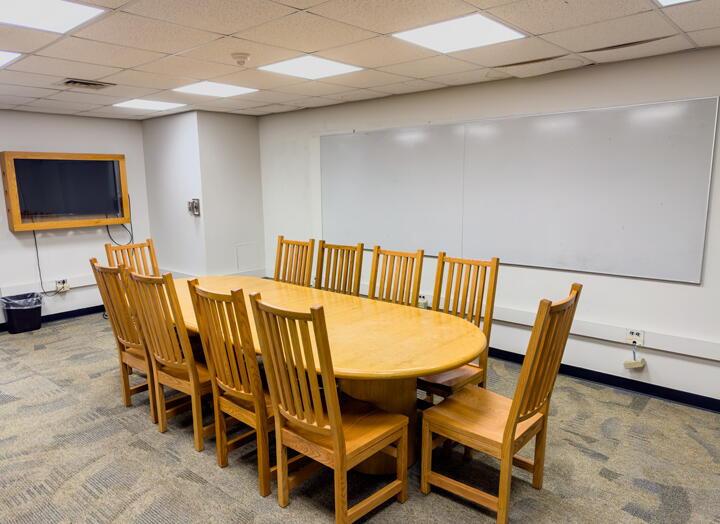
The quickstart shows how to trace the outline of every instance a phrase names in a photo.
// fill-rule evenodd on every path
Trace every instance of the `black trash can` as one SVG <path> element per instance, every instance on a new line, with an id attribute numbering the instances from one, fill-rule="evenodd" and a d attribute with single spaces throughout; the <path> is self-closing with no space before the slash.
<path id="1" fill-rule="evenodd" d="M 42 296 L 38 293 L 27 293 L 13 296 L 0 297 L 0 304 L 3 307 L 7 322 L 8 332 L 12 334 L 25 332 L 40 329 L 41 325 L 41 316 Z"/>

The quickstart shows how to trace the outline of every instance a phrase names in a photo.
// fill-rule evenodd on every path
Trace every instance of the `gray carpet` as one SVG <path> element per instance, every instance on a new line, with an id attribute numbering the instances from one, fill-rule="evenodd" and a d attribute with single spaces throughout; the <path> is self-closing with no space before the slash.
<path id="1" fill-rule="evenodd" d="M 0 523 L 94 522 L 178 523 L 289 522 L 331 522 L 333 518 L 332 477 L 328 470 L 292 491 L 288 508 L 278 508 L 275 493 L 264 499 L 257 494 L 254 444 L 232 451 L 228 468 L 217 467 L 211 438 L 203 453 L 193 451 L 190 414 L 173 419 L 168 432 L 161 435 L 149 420 L 147 394 L 137 395 L 131 408 L 121 406 L 117 359 L 109 324 L 99 314 L 46 324 L 40 331 L 19 335 L 0 334 Z M 544 489 L 533 490 L 528 473 L 516 469 L 512 484 L 510 520 L 517 522 L 649 522 L 655 523 L 720 522 L 720 415 L 641 395 L 561 376 L 555 389 L 550 424 Z M 437 489 L 425 497 L 418 490 L 418 464 L 410 472 L 409 500 L 404 504 L 388 503 L 365 518 L 372 522 L 494 522 L 494 514 Z M 459 448 L 448 459 L 439 452 L 433 460 L 437 468 L 478 487 L 496 491 L 497 472 L 495 460 L 476 454 L 473 462 L 463 462 Z M 511 396 L 519 366 L 491 359 L 489 389 Z M 385 480 L 354 473 L 350 479 L 351 503 Z M 531 445 L 522 453 L 531 456 Z"/>

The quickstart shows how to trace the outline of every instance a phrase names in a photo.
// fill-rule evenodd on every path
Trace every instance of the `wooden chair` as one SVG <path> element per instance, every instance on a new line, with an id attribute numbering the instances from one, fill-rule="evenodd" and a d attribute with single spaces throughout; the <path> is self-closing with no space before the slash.
<path id="1" fill-rule="evenodd" d="M 106 312 L 115 336 L 118 352 L 123 400 L 125 406 L 132 406 L 131 396 L 148 389 L 151 419 L 153 423 L 157 423 L 156 402 L 151 361 L 142 337 L 121 276 L 121 269 L 117 267 L 100 266 L 93 257 L 90 262 Z M 130 386 L 129 376 L 134 368 L 146 374 L 146 382 L 135 386 Z"/>
<path id="2" fill-rule="evenodd" d="M 109 265 L 115 267 L 123 265 L 129 269 L 129 271 L 148 276 L 160 276 L 160 272 L 152 239 L 148 238 L 145 242 L 126 245 L 115 246 L 109 243 L 105 244 L 105 247 Z"/>
<path id="3" fill-rule="evenodd" d="M 131 301 L 135 304 L 143 337 L 146 342 L 152 361 L 157 401 L 158 421 L 160 433 L 167 431 L 167 419 L 186 409 L 189 401 L 192 411 L 195 450 L 200 451 L 204 450 L 204 438 L 213 433 L 214 423 L 203 427 L 201 400 L 203 395 L 209 394 L 212 388 L 210 374 L 205 364 L 196 362 L 179 304 L 172 276 L 169 272 L 161 277 L 144 276 L 124 270 L 130 292 Z M 165 400 L 164 389 L 165 385 L 184 394 L 169 401 Z"/>
<path id="4" fill-rule="evenodd" d="M 499 259 L 495 258 L 487 261 L 447 257 L 444 252 L 439 252 L 438 257 L 432 309 L 461 317 L 473 323 L 479 327 L 482 321 L 482 328 L 489 345 L 496 290 Z M 478 364 L 470 363 L 455 369 L 429 376 L 419 377 L 418 388 L 426 392 L 431 400 L 433 394 L 446 397 L 468 384 L 486 385 L 487 367 L 487 352 L 484 352 Z"/>
<path id="5" fill-rule="evenodd" d="M 436 406 L 424 411 L 422 424 L 421 491 L 427 495 L 432 484 L 497 512 L 497 522 L 504 523 L 508 521 L 509 498 L 513 465 L 533 473 L 532 486 L 539 490 L 542 486 L 550 399 L 582 287 L 574 283 L 569 297 L 552 305 L 549 300 L 541 300 L 513 399 L 511 399 L 470 384 Z M 497 497 L 461 483 L 431 470 L 432 449 L 446 439 L 451 439 L 500 459 L 500 472 L 499 493 Z M 528 460 L 515 454 L 535 436 L 534 460 Z"/>
<path id="6" fill-rule="evenodd" d="M 238 289 L 229 294 L 218 294 L 199 287 L 197 279 L 188 282 L 212 386 L 213 396 L 217 459 L 220 467 L 228 466 L 228 452 L 242 445 L 254 437 L 257 442 L 259 488 L 262 497 L 270 494 L 271 475 L 269 457 L 268 431 L 272 424 L 272 410 L 269 397 L 265 395 L 263 388 L 243 291 Z M 228 442 L 226 415 L 253 428 Z"/>
<path id="7" fill-rule="evenodd" d="M 332 244 L 327 244 L 324 240 L 320 240 L 318 246 L 318 256 L 315 283 L 316 288 L 357 296 L 359 296 L 363 254 L 363 244 L 359 243 L 355 246 L 351 246 Z"/>
<path id="8" fill-rule="evenodd" d="M 378 246 L 374 246 L 373 253 L 369 289 L 367 297 L 405 305 L 417 306 L 419 296 L 424 250 L 419 250 L 415 252 L 406 252 L 383 250 Z"/>
<path id="9" fill-rule="evenodd" d="M 274 280 L 294 284 L 305 286 L 310 286 L 312 270 L 312 265 L 314 250 L 314 238 L 306 242 L 290 240 L 285 240 L 281 234 L 278 239 Z"/>
<path id="10" fill-rule="evenodd" d="M 353 522 L 393 496 L 403 503 L 407 497 L 407 467 L 408 418 L 403 415 L 386 413 L 368 403 L 338 395 L 335 381 L 323 308 L 315 305 L 308 313 L 288 311 L 263 303 L 259 294 L 253 293 L 251 300 L 271 394 L 272 403 L 275 416 L 278 476 L 278 504 L 284 508 L 289 502 L 289 492 L 287 448 L 291 448 L 334 470 L 335 509 L 336 523 Z M 397 478 L 348 510 L 347 495 L 347 471 L 379 451 L 397 457 Z M 317 374 L 318 367 L 323 385 L 321 389 Z"/>

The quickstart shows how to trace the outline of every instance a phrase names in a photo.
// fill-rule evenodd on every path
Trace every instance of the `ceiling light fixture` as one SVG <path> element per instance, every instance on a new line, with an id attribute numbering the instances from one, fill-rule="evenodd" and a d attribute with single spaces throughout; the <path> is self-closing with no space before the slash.
<path id="1" fill-rule="evenodd" d="M 0 0 L 0 23 L 25 27 L 59 33 L 64 33 L 101 14 L 105 10 L 64 0 Z"/>
<path id="2" fill-rule="evenodd" d="M 447 53 L 499 43 L 526 37 L 525 35 L 489 18 L 479 14 L 471 15 L 393 34 L 392 36 L 420 46 L 440 52 Z"/>
<path id="3" fill-rule="evenodd" d="M 658 0 L 658 2 L 661 6 L 665 7 L 678 4 L 690 2 L 695 0 Z"/>
<path id="4" fill-rule="evenodd" d="M 362 68 L 310 55 L 306 55 L 301 57 L 291 59 L 260 67 L 257 69 L 313 80 L 352 72 L 361 70 Z"/>
<path id="5" fill-rule="evenodd" d="M 20 53 L 6 51 L 0 51 L 0 68 L 7 64 L 11 62 L 22 55 Z"/>
<path id="6" fill-rule="evenodd" d="M 154 110 L 169 110 L 185 106 L 186 104 L 175 103 L 137 99 L 131 100 L 119 103 L 113 104 L 114 107 Z"/>
<path id="7" fill-rule="evenodd" d="M 257 91 L 257 89 L 222 83 L 204 81 L 173 89 L 173 91 L 207 96 L 224 97 L 222 98 L 241 95 Z"/>

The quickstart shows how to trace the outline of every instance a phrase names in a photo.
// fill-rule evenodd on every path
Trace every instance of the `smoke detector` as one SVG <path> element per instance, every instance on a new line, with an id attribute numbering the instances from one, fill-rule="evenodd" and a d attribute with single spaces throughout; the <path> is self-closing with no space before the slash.
<path id="1" fill-rule="evenodd" d="M 235 53 L 231 53 L 231 58 L 234 59 L 238 66 L 245 66 L 246 64 L 249 60 L 250 56 L 248 53 L 236 52 Z"/>

